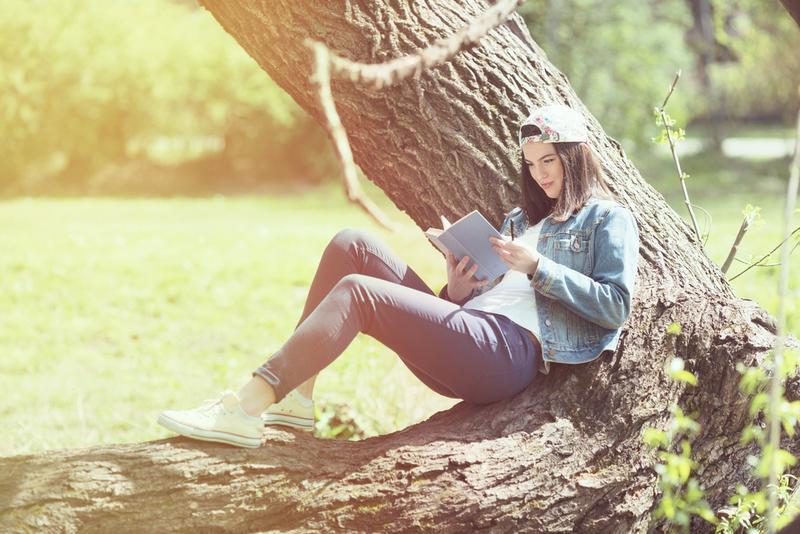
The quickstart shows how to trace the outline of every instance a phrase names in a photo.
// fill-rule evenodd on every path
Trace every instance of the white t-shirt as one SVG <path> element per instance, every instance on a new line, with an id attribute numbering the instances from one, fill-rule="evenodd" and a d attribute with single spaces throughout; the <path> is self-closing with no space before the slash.
<path id="1" fill-rule="evenodd" d="M 540 339 L 538 316 L 534 292 L 535 291 L 525 273 L 509 269 L 498 284 L 489 290 L 471 299 L 463 304 L 464 308 L 475 309 L 498 314 L 506 316 L 517 324 L 527 329 Z M 539 223 L 527 229 L 523 235 L 514 238 L 536 249 L 540 231 L 544 218 Z M 544 362 L 544 368 L 540 368 L 541 372 L 545 374 L 549 373 L 549 362 Z"/>

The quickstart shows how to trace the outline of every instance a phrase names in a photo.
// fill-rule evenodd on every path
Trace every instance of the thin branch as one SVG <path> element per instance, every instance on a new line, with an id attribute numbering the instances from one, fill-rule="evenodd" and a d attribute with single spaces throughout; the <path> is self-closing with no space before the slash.
<path id="1" fill-rule="evenodd" d="M 332 53 L 330 58 L 334 75 L 347 77 L 354 82 L 364 84 L 378 90 L 395 84 L 412 76 L 417 77 L 425 70 L 444 64 L 460 51 L 478 43 L 489 31 L 502 24 L 526 0 L 501 0 L 449 38 L 438 40 L 426 48 L 414 54 L 407 55 L 381 64 L 370 64 L 355 62 Z"/>
<path id="2" fill-rule="evenodd" d="M 750 228 L 756 215 L 756 210 L 752 210 L 745 215 L 733 244 L 726 259 L 721 268 L 722 274 L 726 274 L 738 251 L 739 246 L 744 236 Z"/>
<path id="3" fill-rule="evenodd" d="M 764 268 L 779 266 L 781 262 L 777 262 L 773 263 L 768 263 L 752 264 L 753 267 L 766 267 Z M 751 263 L 747 261 L 743 260 L 742 260 L 737 257 L 738 258 L 734 258 L 734 261 L 747 265 L 751 265 Z M 795 247 L 796 249 L 796 244 Z"/>
<path id="4" fill-rule="evenodd" d="M 699 205 L 692 204 L 693 207 L 698 209 L 702 211 L 706 216 L 706 226 L 702 232 L 703 238 L 703 244 L 706 244 L 710 234 L 710 230 L 713 223 L 713 218 L 708 210 Z"/>
<path id="5" fill-rule="evenodd" d="M 789 273 L 789 246 L 783 246 L 781 252 L 781 264 L 779 283 L 776 342 L 774 352 L 774 361 L 773 374 L 771 378 L 769 404 L 769 443 L 772 454 L 769 469 L 769 476 L 767 484 L 768 492 L 768 532 L 775 532 L 775 524 L 777 508 L 777 494 L 776 490 L 778 476 L 776 462 L 777 452 L 780 445 L 781 424 L 778 409 L 782 399 L 783 381 L 783 349 L 785 341 L 786 304 L 788 291 Z M 791 165 L 784 214 L 784 226 L 783 230 L 784 242 L 789 239 L 789 233 L 800 182 L 800 111 L 797 112 L 797 119 L 794 157 Z"/>
<path id="6" fill-rule="evenodd" d="M 678 172 L 685 203 L 689 212 L 693 228 L 701 248 L 703 248 L 703 243 L 701 235 L 699 231 L 696 218 L 690 201 L 688 192 L 685 181 L 686 176 L 682 171 L 679 159 L 676 150 L 675 142 L 672 136 L 672 131 L 667 118 L 665 110 L 666 105 L 681 75 L 681 71 L 678 70 L 669 89 L 665 99 L 659 110 L 663 125 L 666 131 L 672 157 Z"/>
<path id="7" fill-rule="evenodd" d="M 311 81 L 318 85 L 318 91 L 321 103 L 343 170 L 344 182 L 349 200 L 357 203 L 380 225 L 390 231 L 396 231 L 398 226 L 391 222 L 381 209 L 364 194 L 360 185 L 347 136 L 333 101 L 330 84 L 330 64 L 328 48 L 319 43 L 314 43 L 313 48 L 315 61 Z"/>
<path id="8" fill-rule="evenodd" d="M 671 96 L 681 75 L 681 70 L 679 69 L 676 74 L 670 86 L 667 94 L 664 100 L 660 109 L 665 109 L 669 99 Z"/>
<path id="9" fill-rule="evenodd" d="M 757 266 L 761 266 L 761 262 L 770 257 L 772 253 L 777 250 L 789 239 L 799 232 L 800 232 L 800 226 L 799 226 L 793 230 L 788 237 L 783 240 L 771 250 L 765 254 L 757 261 L 753 263 L 748 267 L 729 279 L 729 282 L 731 282 L 746 272 L 753 267 Z M 798 246 L 796 245 L 792 250 Z"/>
<path id="10" fill-rule="evenodd" d="M 422 71 L 445 63 L 461 50 L 476 44 L 492 29 L 503 23 L 525 0 L 502 0 L 496 4 L 448 39 L 438 40 L 432 45 L 416 54 L 409 55 L 381 64 L 368 64 L 353 62 L 330 51 L 323 43 L 307 38 L 304 43 L 311 48 L 314 54 L 314 67 L 311 79 L 318 87 L 319 98 L 343 169 L 344 182 L 349 200 L 357 202 L 378 224 L 393 232 L 398 228 L 363 192 L 360 185 L 347 136 L 333 100 L 330 84 L 331 70 L 336 74 L 346 74 L 350 80 L 379 90 L 412 76 L 419 76 Z"/>

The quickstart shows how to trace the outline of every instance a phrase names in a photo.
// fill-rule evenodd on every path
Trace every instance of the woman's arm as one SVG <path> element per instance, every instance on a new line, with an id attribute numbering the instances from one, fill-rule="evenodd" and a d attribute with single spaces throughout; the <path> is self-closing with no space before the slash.
<path id="1" fill-rule="evenodd" d="M 530 284 L 544 296 L 558 300 L 578 315 L 604 328 L 613 329 L 621 327 L 630 313 L 632 294 L 634 290 L 639 244 L 639 233 L 634 218 L 625 207 L 613 207 L 595 230 L 594 247 L 594 264 L 591 277 L 560 264 L 544 256 L 540 256 L 537 268 Z"/>

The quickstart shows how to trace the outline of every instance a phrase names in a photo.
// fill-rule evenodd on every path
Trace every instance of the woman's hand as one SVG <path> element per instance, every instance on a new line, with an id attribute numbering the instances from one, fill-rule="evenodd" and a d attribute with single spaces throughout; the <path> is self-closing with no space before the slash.
<path id="1" fill-rule="evenodd" d="M 489 280 L 478 280 L 473 277 L 478 268 L 477 264 L 473 264 L 471 268 L 466 268 L 470 260 L 469 256 L 464 256 L 461 261 L 457 261 L 454 255 L 448 250 L 446 254 L 447 264 L 447 295 L 454 301 L 461 301 L 470 295 L 474 289 L 489 283 Z"/>
<path id="2" fill-rule="evenodd" d="M 522 242 L 508 238 L 501 239 L 491 236 L 489 239 L 495 251 L 509 268 L 527 274 L 533 274 L 537 271 L 540 254 L 532 247 Z"/>

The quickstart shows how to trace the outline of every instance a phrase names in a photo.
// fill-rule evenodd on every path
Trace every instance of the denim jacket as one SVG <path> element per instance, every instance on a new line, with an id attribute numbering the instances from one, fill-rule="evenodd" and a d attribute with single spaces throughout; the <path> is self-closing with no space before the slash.
<path id="1" fill-rule="evenodd" d="M 583 363 L 596 359 L 605 351 L 612 351 L 616 349 L 622 327 L 630 312 L 635 283 L 639 245 L 639 233 L 635 220 L 629 210 L 614 200 L 591 198 L 583 208 L 563 222 L 557 222 L 548 216 L 543 221 L 537 246 L 540 257 L 538 267 L 531 281 L 536 301 L 543 359 L 549 362 L 573 364 Z M 506 217 L 500 230 L 502 234 L 509 235 L 510 220 L 514 220 L 515 234 L 522 234 L 530 224 L 523 209 L 515 208 Z M 502 276 L 472 292 L 469 299 L 489 290 L 502 280 Z M 439 294 L 448 299 L 445 286 Z"/>

